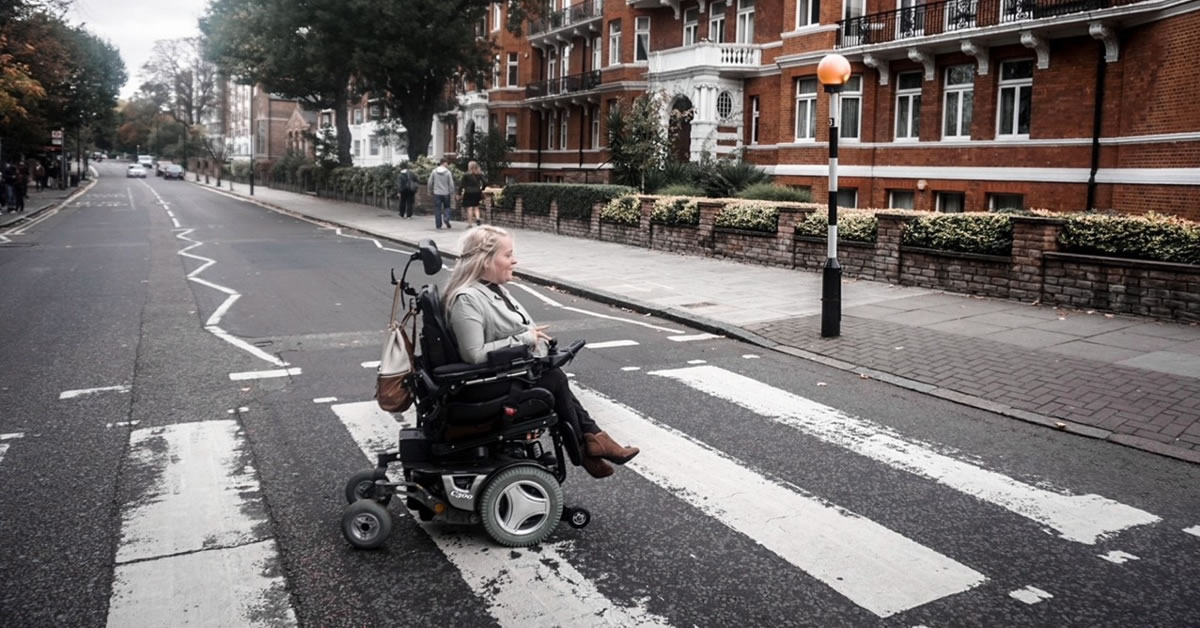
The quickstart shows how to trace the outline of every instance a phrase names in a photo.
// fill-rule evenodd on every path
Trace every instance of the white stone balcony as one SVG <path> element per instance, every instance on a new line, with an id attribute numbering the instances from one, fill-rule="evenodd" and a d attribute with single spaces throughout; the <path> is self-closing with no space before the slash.
<path id="1" fill-rule="evenodd" d="M 651 75 L 664 74 L 693 74 L 702 69 L 715 70 L 719 75 L 734 76 L 758 70 L 761 65 L 762 49 L 760 44 L 747 44 L 702 42 L 699 43 L 651 53 L 648 70 Z"/>

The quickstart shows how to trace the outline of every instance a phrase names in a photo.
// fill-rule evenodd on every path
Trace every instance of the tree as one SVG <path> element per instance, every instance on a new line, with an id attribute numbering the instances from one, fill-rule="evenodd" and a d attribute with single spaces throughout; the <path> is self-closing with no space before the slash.
<path id="1" fill-rule="evenodd" d="M 470 161 L 477 161 L 487 177 L 488 183 L 495 184 L 500 182 L 500 172 L 509 166 L 508 153 L 512 148 L 503 132 L 498 129 L 490 129 L 486 131 L 478 130 L 466 141 L 466 149 L 459 152 L 457 163 L 458 168 L 465 172 Z"/>
<path id="2" fill-rule="evenodd" d="M 661 167 L 668 152 L 668 141 L 663 128 L 661 114 L 662 103 L 660 95 L 647 93 L 635 98 L 631 105 L 623 102 L 609 111 L 607 118 L 609 150 L 615 181 L 645 190 L 645 172 L 657 170 Z"/>
<path id="3" fill-rule="evenodd" d="M 197 125 L 216 104 L 217 76 L 216 66 L 208 58 L 205 52 L 206 42 L 200 36 L 156 41 L 152 50 L 150 60 L 143 65 L 142 71 L 145 82 L 152 85 L 165 94 L 170 105 L 170 112 L 179 120 L 191 126 Z"/>

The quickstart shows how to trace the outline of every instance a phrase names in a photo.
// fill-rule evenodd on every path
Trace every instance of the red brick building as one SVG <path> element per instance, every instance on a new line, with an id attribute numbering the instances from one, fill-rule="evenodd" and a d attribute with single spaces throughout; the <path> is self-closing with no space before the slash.
<path id="1" fill-rule="evenodd" d="M 814 198 L 824 197 L 828 142 L 829 99 L 816 82 L 816 65 L 823 55 L 836 51 L 851 60 L 854 75 L 844 95 L 840 145 L 842 203 L 860 207 L 908 207 L 954 211 L 1020 206 L 1072 210 L 1088 206 L 1138 212 L 1157 210 L 1200 219 L 1200 2 L 1196 0 L 944 0 L 923 3 L 907 0 L 589 0 L 569 5 L 552 0 L 553 12 L 515 37 L 505 31 L 499 3 L 486 24 L 499 47 L 491 89 L 467 99 L 474 114 L 463 118 L 477 125 L 486 106 L 488 124 L 514 138 L 509 177 L 518 180 L 606 180 L 604 115 L 616 102 L 649 91 L 663 93 L 668 110 L 678 111 L 674 150 L 678 157 L 742 154 L 786 184 L 810 187 Z M 458 118 L 441 125 L 443 151 L 465 132 Z"/>

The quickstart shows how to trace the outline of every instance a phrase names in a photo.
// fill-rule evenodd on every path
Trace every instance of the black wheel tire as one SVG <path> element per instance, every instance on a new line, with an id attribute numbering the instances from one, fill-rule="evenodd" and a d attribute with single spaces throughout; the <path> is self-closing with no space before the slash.
<path id="1" fill-rule="evenodd" d="M 568 524 L 575 529 L 581 529 L 587 526 L 590 522 L 591 516 L 588 510 L 581 508 L 572 508 L 565 514 Z"/>
<path id="2" fill-rule="evenodd" d="M 377 497 L 374 483 L 379 479 L 386 479 L 386 473 L 381 469 L 376 468 L 361 471 L 356 473 L 347 481 L 344 492 L 347 504 L 352 504 L 361 499 L 372 499 L 386 506 L 392 498 L 392 491 L 381 491 Z"/>
<path id="3" fill-rule="evenodd" d="M 563 497 L 561 487 L 554 476 L 543 468 L 531 466 L 519 466 L 506 469 L 497 474 L 489 481 L 482 494 L 477 507 L 484 528 L 490 537 L 503 546 L 512 547 L 526 547 L 541 542 L 553 532 L 561 519 L 563 508 Z"/>
<path id="4" fill-rule="evenodd" d="M 360 499 L 347 507 L 342 518 L 342 532 L 347 541 L 357 549 L 375 549 L 383 545 L 390 534 L 392 526 L 392 519 L 390 514 L 384 506 L 371 499 Z"/>

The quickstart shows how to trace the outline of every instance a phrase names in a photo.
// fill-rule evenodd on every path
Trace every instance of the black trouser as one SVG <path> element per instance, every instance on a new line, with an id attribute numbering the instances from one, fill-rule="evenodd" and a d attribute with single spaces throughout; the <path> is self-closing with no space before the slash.
<path id="1" fill-rule="evenodd" d="M 400 197 L 399 215 L 402 217 L 411 217 L 413 213 L 413 209 L 416 193 L 413 191 L 401 191 L 399 199 Z"/>
<path id="2" fill-rule="evenodd" d="M 14 207 L 16 211 L 23 212 L 25 205 L 25 201 L 27 194 L 27 185 L 21 184 L 17 184 L 15 187 L 15 198 Z"/>

